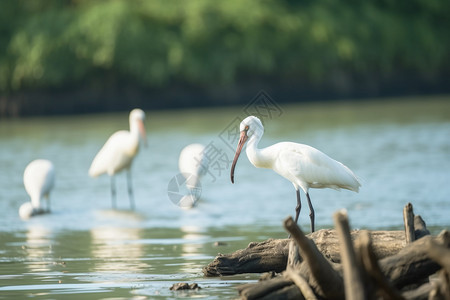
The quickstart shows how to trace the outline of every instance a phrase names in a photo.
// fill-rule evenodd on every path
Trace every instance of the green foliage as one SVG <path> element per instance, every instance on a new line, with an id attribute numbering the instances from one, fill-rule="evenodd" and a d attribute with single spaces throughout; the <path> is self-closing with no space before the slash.
<path id="1" fill-rule="evenodd" d="M 279 78 L 300 78 L 319 83 L 326 81 L 332 72 L 339 71 L 365 76 L 374 73 L 384 77 L 395 76 L 398 70 L 434 76 L 450 71 L 450 17 L 450 2 L 445 0 L 415 0 L 407 1 L 383 0 L 361 1 L 350 0 L 342 1 L 283 1 L 269 0 L 261 1 L 239 0 L 220 1 L 200 0 L 181 1 L 171 0 L 52 1 L 36 0 L 0 1 L 0 93 L 39 88 L 90 85 L 113 85 L 122 80 L 127 80 L 145 87 L 163 87 L 174 81 L 203 86 L 233 83 L 250 75 L 263 76 L 270 75 Z"/>

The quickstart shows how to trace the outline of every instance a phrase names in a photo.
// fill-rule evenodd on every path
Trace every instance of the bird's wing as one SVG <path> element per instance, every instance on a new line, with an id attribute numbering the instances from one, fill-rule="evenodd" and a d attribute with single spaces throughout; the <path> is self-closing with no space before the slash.
<path id="1" fill-rule="evenodd" d="M 192 144 L 187 146 L 181 151 L 179 159 L 179 169 L 181 173 L 188 174 L 193 174 L 197 177 L 201 177 L 205 175 L 207 171 L 208 165 L 208 159 L 204 152 L 205 148 L 202 144 Z"/>
<path id="2" fill-rule="evenodd" d="M 292 143 L 292 145 L 288 145 L 285 150 L 280 151 L 279 156 L 280 167 L 288 174 L 284 175 L 304 189 L 309 187 L 320 188 L 331 188 L 338 189 L 343 188 L 357 191 L 360 185 L 352 171 L 341 163 L 331 158 L 315 148 L 305 145 Z"/>
<path id="3" fill-rule="evenodd" d="M 52 188 L 55 180 L 54 167 L 50 161 L 41 159 L 37 159 L 30 163 L 27 167 L 24 172 L 24 178 L 23 178 L 26 191 L 30 196 L 34 207 L 39 207 L 41 197 L 48 194 Z"/>
<path id="4" fill-rule="evenodd" d="M 89 176 L 95 177 L 105 173 L 113 174 L 118 172 L 129 165 L 132 157 L 127 152 L 129 136 L 130 136 L 129 132 L 125 130 L 117 132 L 110 136 L 110 137 L 95 157 L 93 161 L 89 170 Z"/>

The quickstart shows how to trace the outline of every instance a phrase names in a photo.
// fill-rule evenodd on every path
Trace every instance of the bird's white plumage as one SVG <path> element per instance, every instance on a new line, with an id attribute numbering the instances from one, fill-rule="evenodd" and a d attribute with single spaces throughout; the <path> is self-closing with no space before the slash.
<path id="1" fill-rule="evenodd" d="M 90 176 L 95 177 L 105 173 L 111 176 L 131 166 L 132 161 L 138 150 L 138 144 L 129 131 L 124 130 L 113 133 L 95 157 L 90 168 L 89 173 Z"/>
<path id="2" fill-rule="evenodd" d="M 186 180 L 185 185 L 189 190 L 189 194 L 185 195 L 179 202 L 178 205 L 182 208 L 188 209 L 195 206 L 199 198 L 201 193 L 201 189 L 200 180 L 206 173 L 208 169 L 209 165 L 209 161 L 205 152 L 205 146 L 201 144 L 191 144 L 182 149 L 179 158 L 179 168 L 180 172 Z"/>
<path id="3" fill-rule="evenodd" d="M 309 188 L 329 188 L 338 189 L 342 188 L 352 190 L 357 192 L 360 186 L 358 181 L 351 170 L 341 163 L 333 159 L 316 149 L 307 145 L 291 143 L 281 143 L 273 145 L 284 149 L 278 151 L 277 157 L 273 169 L 279 174 L 299 186 L 306 193 Z"/>
<path id="4" fill-rule="evenodd" d="M 44 159 L 37 159 L 28 164 L 24 172 L 23 178 L 25 189 L 32 200 L 22 205 L 19 211 L 20 216 L 25 219 L 33 215 L 39 211 L 44 211 L 42 204 L 42 200 L 45 196 L 48 200 L 50 192 L 54 186 L 55 182 L 55 170 L 52 162 Z M 50 210 L 48 201 L 47 206 L 47 211 Z"/>
<path id="5" fill-rule="evenodd" d="M 96 177 L 105 173 L 111 176 L 111 187 L 112 205 L 115 209 L 116 196 L 114 178 L 115 174 L 124 170 L 127 170 L 127 178 L 129 199 L 131 208 L 134 209 L 134 202 L 131 181 L 131 166 L 134 158 L 138 152 L 142 140 L 146 144 L 146 138 L 144 125 L 145 113 L 140 109 L 134 109 L 130 112 L 129 119 L 130 131 L 123 130 L 115 132 L 107 141 L 95 157 L 88 172 L 91 177 Z"/>
<path id="6" fill-rule="evenodd" d="M 257 145 L 263 134 L 264 130 L 263 126 L 259 119 L 251 115 L 242 121 L 240 126 L 243 131 L 248 125 L 248 140 L 246 152 L 249 159 L 255 167 L 270 168 L 293 183 L 295 187 L 300 187 L 306 194 L 309 188 L 329 188 L 338 189 L 343 188 L 358 192 L 360 185 L 359 181 L 350 169 L 341 163 L 331 158 L 322 152 L 312 147 L 307 145 L 289 142 L 282 142 L 263 149 L 258 149 Z"/>
<path id="7" fill-rule="evenodd" d="M 44 196 L 48 196 L 50 192 L 54 185 L 55 179 L 55 174 L 54 167 L 51 161 L 43 159 L 38 159 L 33 161 L 27 166 L 25 170 L 23 179 L 25 188 L 31 199 L 32 206 L 37 208 L 41 206 L 41 201 Z"/>
<path id="8" fill-rule="evenodd" d="M 257 117 L 249 116 L 242 121 L 240 125 L 240 137 L 236 152 L 231 169 L 231 181 L 234 182 L 234 170 L 241 151 L 247 141 L 246 153 L 249 160 L 256 167 L 273 169 L 275 172 L 289 180 L 294 185 L 297 195 L 297 202 L 295 222 L 297 222 L 301 208 L 299 187 L 305 192 L 310 210 L 311 230 L 314 231 L 314 210 L 308 192 L 310 188 L 319 188 L 346 189 L 358 192 L 360 185 L 359 181 L 350 169 L 341 163 L 331 158 L 322 152 L 312 147 L 307 145 L 288 142 L 282 142 L 262 149 L 258 149 L 258 144 L 264 132 L 264 128 L 261 122 Z"/>
<path id="9" fill-rule="evenodd" d="M 190 175 L 194 175 L 197 179 L 196 181 L 206 174 L 208 167 L 209 163 L 207 157 L 204 152 L 206 147 L 201 144 L 190 144 L 181 150 L 179 158 L 179 170 L 185 177 Z M 196 182 L 192 182 L 191 185 L 196 186 L 197 184 Z"/>
<path id="10" fill-rule="evenodd" d="M 94 159 L 89 170 L 89 175 L 92 177 L 96 177 L 102 174 L 106 173 L 111 176 L 125 169 L 129 169 L 135 156 L 138 153 L 141 139 L 145 139 L 145 132 L 143 124 L 145 117 L 143 110 L 135 109 L 131 111 L 129 118 L 130 126 L 130 131 L 123 130 L 115 132 L 106 142 Z"/>

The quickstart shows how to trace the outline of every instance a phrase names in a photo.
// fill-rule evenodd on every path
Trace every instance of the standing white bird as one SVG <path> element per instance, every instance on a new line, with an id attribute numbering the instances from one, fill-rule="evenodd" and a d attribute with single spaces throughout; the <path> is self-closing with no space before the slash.
<path id="1" fill-rule="evenodd" d="M 338 190 L 342 188 L 358 192 L 361 185 L 357 178 L 349 168 L 318 150 L 312 147 L 307 145 L 288 142 L 283 142 L 261 149 L 256 148 L 264 132 L 264 128 L 261 122 L 257 117 L 249 116 L 240 123 L 240 137 L 235 156 L 232 164 L 231 173 L 231 180 L 234 184 L 234 174 L 235 166 L 245 142 L 248 140 L 246 151 L 248 158 L 253 165 L 258 168 L 270 168 L 280 175 L 291 181 L 295 188 L 297 196 L 297 201 L 295 222 L 297 222 L 301 208 L 299 188 L 303 190 L 306 195 L 310 209 L 311 231 L 314 232 L 314 210 L 308 192 L 310 188 L 330 188 Z"/>
<path id="2" fill-rule="evenodd" d="M 49 195 L 51 190 L 54 186 L 55 178 L 55 172 L 54 167 L 51 161 L 43 159 L 37 159 L 28 164 L 24 172 L 23 178 L 25 189 L 31 198 L 31 202 L 27 202 L 22 205 L 19 210 L 19 214 L 22 219 L 27 219 L 34 215 L 50 212 L 50 202 Z M 47 200 L 46 210 L 43 208 L 41 201 L 45 197 Z"/>
<path id="3" fill-rule="evenodd" d="M 194 207 L 196 203 L 200 196 L 201 190 L 200 180 L 206 173 L 208 169 L 209 163 L 208 159 L 204 152 L 206 147 L 201 144 L 191 144 L 182 149 L 179 158 L 179 168 L 180 172 L 184 177 L 186 179 L 185 184 L 189 191 L 189 194 L 184 197 L 179 201 L 178 205 L 183 208 L 190 208 Z"/>
<path id="4" fill-rule="evenodd" d="M 145 113 L 140 109 L 133 109 L 130 113 L 129 117 L 130 131 L 123 130 L 115 132 L 107 141 L 95 157 L 89 169 L 89 175 L 92 177 L 96 177 L 105 173 L 107 173 L 111 178 L 111 184 L 112 206 L 115 210 L 116 206 L 116 190 L 114 176 L 117 173 L 123 170 L 127 170 L 127 178 L 128 192 L 130 203 L 130 208 L 134 210 L 134 205 L 133 192 L 131 182 L 131 165 L 134 158 L 137 154 L 142 140 L 146 146 L 146 137 L 144 125 Z"/>

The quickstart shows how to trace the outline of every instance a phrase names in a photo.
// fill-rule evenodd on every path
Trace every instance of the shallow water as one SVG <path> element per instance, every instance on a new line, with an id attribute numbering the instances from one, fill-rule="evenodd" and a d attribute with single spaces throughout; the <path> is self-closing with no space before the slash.
<path id="1" fill-rule="evenodd" d="M 119 210 L 111 211 L 109 178 L 105 176 L 93 180 L 86 174 L 92 159 L 111 133 L 128 127 L 127 113 L 115 114 L 4 120 L 0 120 L 0 253 L 0 298 L 24 297 L 77 299 L 120 298 L 158 298 L 191 297 L 219 299 L 236 297 L 236 285 L 257 279 L 258 275 L 246 275 L 218 278 L 204 278 L 201 271 L 218 253 L 228 253 L 245 246 L 251 241 L 287 237 L 280 223 L 285 217 L 294 213 L 295 191 L 289 182 L 272 171 L 253 168 L 243 152 L 236 168 L 234 186 L 229 180 L 229 169 L 236 145 L 234 133 L 236 122 L 258 107 L 254 103 L 245 108 L 209 109 L 174 111 L 148 111 L 146 123 L 148 147 L 141 150 L 133 165 L 133 183 L 137 209 L 129 212 L 125 174 L 117 176 L 118 202 Z M 272 112 L 259 108 L 266 129 L 260 147 L 287 140 L 310 144 L 350 167 L 362 181 L 360 193 L 329 190 L 310 190 L 315 211 L 317 229 L 332 227 L 332 213 L 341 208 L 347 209 L 352 227 L 374 229 L 402 229 L 402 208 L 408 202 L 412 202 L 416 213 L 421 215 L 435 233 L 450 226 L 450 98 L 419 98 L 358 103 L 348 102 L 274 106 Z M 219 158 L 202 181 L 202 196 L 196 208 L 183 211 L 168 199 L 168 183 L 177 173 L 178 154 L 186 144 L 200 142 L 216 150 Z M 51 195 L 52 214 L 37 216 L 28 221 L 21 221 L 17 213 L 20 205 L 28 199 L 22 183 L 23 170 L 30 161 L 37 158 L 47 158 L 54 162 L 57 173 L 56 186 Z M 197 283 L 203 288 L 199 291 L 175 292 L 168 290 L 172 284 L 180 281 Z M 299 222 L 304 231 L 309 231 L 308 205 L 303 205 Z M 225 242 L 223 246 L 215 246 L 215 242 Z"/>

